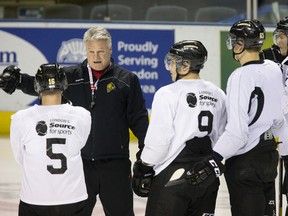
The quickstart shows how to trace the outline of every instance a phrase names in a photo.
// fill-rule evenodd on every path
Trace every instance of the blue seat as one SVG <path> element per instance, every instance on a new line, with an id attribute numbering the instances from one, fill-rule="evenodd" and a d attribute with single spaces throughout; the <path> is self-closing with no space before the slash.
<path id="1" fill-rule="evenodd" d="M 83 11 L 81 6 L 73 4 L 66 4 L 62 3 L 64 4 L 59 4 L 51 5 L 44 7 L 43 16 L 44 19 L 82 19 L 82 15 Z"/>
<path id="2" fill-rule="evenodd" d="M 221 6 L 212 6 L 210 7 L 203 7 L 198 9 L 195 14 L 195 22 L 220 22 L 223 20 L 228 19 L 232 17 L 237 16 L 237 10 L 233 8 Z"/>
<path id="3" fill-rule="evenodd" d="M 128 6 L 124 5 L 116 4 L 107 4 L 105 5 L 97 5 L 92 8 L 90 14 L 90 19 L 93 20 L 107 20 L 105 21 L 114 20 L 131 20 L 132 18 L 132 8 Z"/>
<path id="4" fill-rule="evenodd" d="M 188 11 L 186 8 L 174 5 L 161 5 L 157 6 L 154 6 L 150 7 L 147 9 L 145 19 L 148 21 L 188 21 Z"/>

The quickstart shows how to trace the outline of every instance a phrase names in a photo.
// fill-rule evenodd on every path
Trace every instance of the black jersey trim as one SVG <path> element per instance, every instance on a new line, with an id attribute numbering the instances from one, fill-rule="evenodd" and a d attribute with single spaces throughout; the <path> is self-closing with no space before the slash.
<path id="1" fill-rule="evenodd" d="M 263 64 L 264 62 L 265 61 L 261 59 L 259 60 L 255 60 L 247 62 L 244 64 L 242 65 L 244 66 L 252 64 Z"/>

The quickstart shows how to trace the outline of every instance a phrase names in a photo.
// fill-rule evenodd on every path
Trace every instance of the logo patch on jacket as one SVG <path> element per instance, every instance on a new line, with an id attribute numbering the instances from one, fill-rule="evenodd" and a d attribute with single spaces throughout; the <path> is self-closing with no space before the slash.
<path id="1" fill-rule="evenodd" d="M 116 89 L 116 87 L 114 83 L 112 82 L 111 82 L 107 84 L 107 93 L 111 92 L 112 90 Z"/>

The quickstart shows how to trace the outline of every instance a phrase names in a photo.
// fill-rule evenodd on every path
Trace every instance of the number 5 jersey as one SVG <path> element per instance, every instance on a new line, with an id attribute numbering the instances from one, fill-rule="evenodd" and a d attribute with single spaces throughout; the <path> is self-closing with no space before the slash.
<path id="1" fill-rule="evenodd" d="M 61 104 L 63 105 L 35 106 L 17 112 L 12 117 L 10 135 L 10 139 L 14 155 L 16 160 L 22 167 L 22 174 L 20 198 L 23 202 L 36 205 L 57 205 L 75 203 L 87 199 L 87 194 L 80 151 L 84 146 L 90 133 L 91 123 L 91 117 L 89 112 L 85 108 L 72 106 L 68 104 Z"/>

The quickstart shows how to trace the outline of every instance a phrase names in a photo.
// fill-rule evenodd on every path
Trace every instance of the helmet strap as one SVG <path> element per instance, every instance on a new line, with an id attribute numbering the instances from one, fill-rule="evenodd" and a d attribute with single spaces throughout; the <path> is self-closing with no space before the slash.
<path id="1" fill-rule="evenodd" d="M 244 52 L 246 50 L 245 45 L 243 49 L 241 52 L 237 53 L 234 52 L 234 46 L 232 50 L 232 55 L 234 60 L 238 61 L 240 60 L 236 60 L 235 57 L 235 56 L 240 54 Z"/>
<path id="2" fill-rule="evenodd" d="M 187 76 L 190 72 L 189 70 L 186 74 L 179 74 L 178 72 L 180 68 L 177 68 L 176 71 L 177 75 L 176 76 L 176 81 L 183 78 L 183 77 Z"/>

